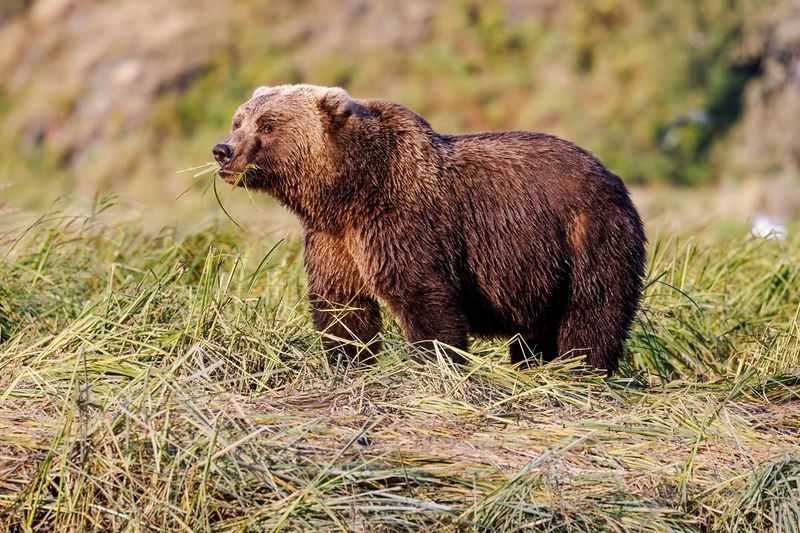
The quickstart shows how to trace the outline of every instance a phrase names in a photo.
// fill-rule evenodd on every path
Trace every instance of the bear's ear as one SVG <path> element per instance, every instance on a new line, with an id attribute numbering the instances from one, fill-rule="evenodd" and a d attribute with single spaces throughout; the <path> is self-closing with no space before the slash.
<path id="1" fill-rule="evenodd" d="M 255 98 L 261 96 L 265 94 L 269 91 L 269 87 L 265 86 L 259 86 L 253 93 L 253 94 L 251 98 Z"/>
<path id="2" fill-rule="evenodd" d="M 350 116 L 358 111 L 359 105 L 356 101 L 355 102 L 343 88 L 335 87 L 326 90 L 321 97 L 319 103 L 319 107 L 322 112 L 327 115 L 332 126 L 336 128 L 340 127 Z"/>

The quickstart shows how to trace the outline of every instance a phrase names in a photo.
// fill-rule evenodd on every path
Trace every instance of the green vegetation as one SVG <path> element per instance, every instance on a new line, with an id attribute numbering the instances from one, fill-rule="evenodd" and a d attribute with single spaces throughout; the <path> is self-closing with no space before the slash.
<path id="1" fill-rule="evenodd" d="M 96 191 L 113 191 L 150 206 L 166 206 L 177 194 L 172 173 L 208 159 L 210 147 L 224 136 L 234 111 L 258 85 L 302 82 L 344 86 L 357 98 L 384 97 L 411 106 L 442 132 L 521 129 L 553 132 L 593 151 L 628 183 L 706 184 L 728 179 L 789 175 L 796 182 L 797 149 L 786 133 L 793 128 L 791 109 L 797 94 L 788 85 L 798 60 L 794 28 L 799 17 L 790 0 L 677 0 L 667 3 L 648 0 L 511 2 L 506 0 L 385 3 L 323 0 L 260 2 L 248 0 L 226 4 L 204 0 L 191 10 L 153 0 L 120 0 L 114 10 L 103 11 L 102 4 L 78 1 L 73 9 L 94 36 L 87 40 L 66 15 L 47 21 L 47 40 L 25 39 L 26 23 L 0 25 L 0 29 L 0 141 L 19 151 L 0 168 L 0 182 L 10 182 L 16 206 L 39 209 L 63 193 L 89 197 Z M 115 15 L 131 30 L 123 35 L 104 29 Z M 11 21 L 24 18 L 26 2 L 16 1 Z M 147 32 L 154 18 L 163 23 L 164 30 Z M 766 135 L 775 149 L 758 148 Z"/>
<path id="2" fill-rule="evenodd" d="M 630 182 L 663 181 L 680 184 L 708 184 L 719 170 L 708 156 L 713 147 L 723 142 L 742 111 L 745 84 L 759 76 L 761 58 L 746 55 L 742 43 L 748 19 L 772 10 L 777 3 L 748 0 L 714 0 L 661 3 L 636 0 L 597 3 L 576 0 L 548 21 L 535 11 L 516 16 L 501 2 L 448 1 L 432 13 L 427 30 L 410 49 L 398 51 L 368 49 L 355 44 L 345 57 L 325 55 L 304 64 L 292 61 L 296 48 L 259 33 L 258 26 L 244 30 L 254 32 L 236 43 L 237 54 L 216 56 L 188 92 L 174 101 L 167 123 L 179 125 L 178 131 L 189 134 L 212 127 L 218 132 L 228 125 L 232 110 L 259 84 L 306 82 L 347 87 L 356 97 L 385 97 L 405 103 L 430 119 L 434 127 L 450 133 L 489 129 L 536 129 L 557 132 L 591 149 Z M 215 95 L 209 109 L 209 94 Z"/>
<path id="3" fill-rule="evenodd" d="M 0 530 L 241 530 L 448 529 L 482 530 L 794 531 L 800 521 L 800 232 L 786 242 L 750 239 L 741 227 L 699 238 L 653 239 L 646 296 L 621 373 L 609 380 L 581 370 L 578 361 L 560 361 L 522 372 L 509 367 L 504 342 L 475 341 L 467 367 L 456 369 L 443 360 L 412 361 L 395 324 L 387 317 L 384 352 L 374 366 L 356 368 L 327 360 L 307 314 L 299 241 L 265 241 L 262 233 L 219 228 L 184 236 L 169 228 L 153 236 L 132 225 L 107 224 L 107 202 L 100 202 L 89 217 L 67 217 L 52 211 L 28 231 L 4 236 L 0 269 Z"/>

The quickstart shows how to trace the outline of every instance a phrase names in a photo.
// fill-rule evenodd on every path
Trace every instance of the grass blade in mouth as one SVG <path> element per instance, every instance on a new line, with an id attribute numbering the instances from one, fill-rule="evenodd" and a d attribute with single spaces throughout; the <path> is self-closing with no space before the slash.
<path id="1" fill-rule="evenodd" d="M 216 173 L 219 169 L 218 163 L 212 162 L 207 162 L 197 166 L 179 170 L 178 169 L 177 174 L 193 172 L 192 179 L 196 180 L 175 198 L 177 201 L 187 193 L 201 183 L 203 180 L 202 178 L 212 172 Z"/>
<path id="2" fill-rule="evenodd" d="M 217 171 L 219 168 L 218 164 L 214 162 L 207 162 L 197 166 L 184 169 L 177 171 L 177 173 L 195 172 L 192 177 L 195 178 L 206 175 L 208 173 Z"/>
<path id="3" fill-rule="evenodd" d="M 219 206 L 227 217 L 234 225 L 240 229 L 244 228 L 236 222 L 227 210 L 221 201 L 218 192 L 216 185 L 217 181 L 215 178 L 212 178 L 212 186 L 215 197 Z"/>
<path id="4" fill-rule="evenodd" d="M 242 227 L 230 214 L 221 201 L 216 185 L 216 178 L 220 169 L 219 165 L 214 162 L 208 162 L 200 165 L 184 169 L 178 171 L 178 173 L 183 173 L 194 172 L 191 178 L 199 178 L 194 182 L 175 199 L 179 199 L 192 189 L 202 182 L 204 177 L 211 173 L 214 173 L 208 185 L 204 191 L 203 196 L 207 193 L 209 186 L 213 189 L 215 198 L 219 206 L 228 219 L 238 228 L 242 230 Z M 237 175 L 232 185 L 235 188 L 241 181 L 244 177 L 244 172 Z"/>
<path id="5" fill-rule="evenodd" d="M 238 187 L 238 186 L 244 178 L 245 176 L 246 170 L 242 172 L 237 174 L 235 178 L 231 184 L 231 187 L 234 188 Z"/>
<path id="6" fill-rule="evenodd" d="M 232 184 L 232 188 L 236 188 L 242 181 L 245 177 L 247 172 L 251 170 L 260 170 L 259 166 L 252 164 L 248 164 L 243 171 L 237 174 Z"/>

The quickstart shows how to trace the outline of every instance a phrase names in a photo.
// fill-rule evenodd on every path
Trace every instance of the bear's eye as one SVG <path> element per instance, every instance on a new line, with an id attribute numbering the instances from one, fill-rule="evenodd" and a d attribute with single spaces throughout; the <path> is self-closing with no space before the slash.
<path id="1" fill-rule="evenodd" d="M 273 127 L 272 123 L 267 121 L 264 121 L 259 124 L 258 131 L 262 133 L 268 133 L 272 131 Z"/>
<path id="2" fill-rule="evenodd" d="M 232 127 L 233 130 L 236 130 L 240 128 L 242 123 L 241 120 L 238 119 L 233 122 Z"/>

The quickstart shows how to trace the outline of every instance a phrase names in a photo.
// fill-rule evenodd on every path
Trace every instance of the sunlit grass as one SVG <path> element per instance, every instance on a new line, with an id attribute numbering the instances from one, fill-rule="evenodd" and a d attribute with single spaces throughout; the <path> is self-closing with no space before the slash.
<path id="1" fill-rule="evenodd" d="M 454 367 L 439 352 L 427 361 L 412 359 L 395 323 L 386 315 L 383 352 L 373 366 L 356 367 L 326 359 L 308 315 L 299 241 L 271 241 L 245 230 L 214 229 L 180 238 L 170 228 L 152 236 L 131 225 L 105 225 L 101 205 L 97 214 L 82 218 L 50 216 L 26 232 L 5 236 L 0 265 L 0 530 L 347 530 L 360 529 L 483 530 L 791 531 L 800 519 L 800 328 L 800 248 L 796 230 L 786 242 L 750 239 L 746 233 L 692 238 L 654 239 L 644 302 L 620 373 L 609 379 L 581 371 L 580 361 L 568 360 L 521 372 L 508 365 L 506 341 L 474 341 L 464 367 Z"/>

